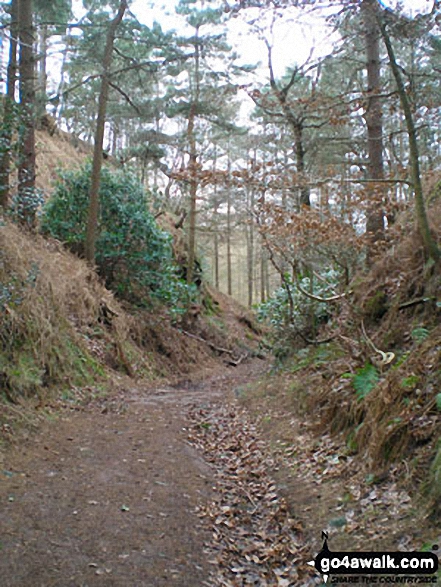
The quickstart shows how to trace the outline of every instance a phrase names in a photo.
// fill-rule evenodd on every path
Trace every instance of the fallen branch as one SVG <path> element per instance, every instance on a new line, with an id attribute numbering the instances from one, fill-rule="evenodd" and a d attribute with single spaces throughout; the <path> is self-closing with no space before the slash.
<path id="1" fill-rule="evenodd" d="M 235 359 L 231 359 L 226 361 L 226 364 L 233 366 L 237 366 L 243 362 L 247 357 L 248 359 L 248 353 L 246 352 L 236 360 Z"/>
<path id="2" fill-rule="evenodd" d="M 194 339 L 204 343 L 214 350 L 220 353 L 223 353 L 233 355 L 233 351 L 231 350 L 220 347 L 201 337 L 188 332 L 184 330 L 181 330 L 182 333 Z"/>
<path id="3" fill-rule="evenodd" d="M 411 307 L 415 305 L 432 301 L 433 301 L 437 298 L 431 297 L 425 297 L 423 298 L 419 298 L 405 302 L 399 305 L 398 307 L 400 310 L 403 309 Z"/>
<path id="4" fill-rule="evenodd" d="M 333 341 L 337 336 L 336 334 L 332 335 L 331 335 L 326 338 L 322 339 L 310 339 L 307 337 L 303 337 L 306 342 L 311 345 L 318 346 L 324 344 L 326 344 Z"/>

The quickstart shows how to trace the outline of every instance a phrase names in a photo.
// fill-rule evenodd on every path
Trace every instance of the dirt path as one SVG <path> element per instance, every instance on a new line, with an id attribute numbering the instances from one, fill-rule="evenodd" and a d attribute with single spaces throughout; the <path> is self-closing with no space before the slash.
<path id="1" fill-rule="evenodd" d="M 244 364 L 197 383 L 183 382 L 176 386 L 160 386 L 151 390 L 143 387 L 121 389 L 107 398 L 79 411 L 66 409 L 54 422 L 49 422 L 30 440 L 9 452 L 0 469 L 0 583 L 2 587 L 82 587 L 99 585 L 121 587 L 188 587 L 211 586 L 209 558 L 203 547 L 211 539 L 208 530 L 202 526 L 195 510 L 210 499 L 212 492 L 212 470 L 197 451 L 187 443 L 186 416 L 190 406 L 203 407 L 220 401 L 236 387 L 249 380 L 264 364 Z"/>

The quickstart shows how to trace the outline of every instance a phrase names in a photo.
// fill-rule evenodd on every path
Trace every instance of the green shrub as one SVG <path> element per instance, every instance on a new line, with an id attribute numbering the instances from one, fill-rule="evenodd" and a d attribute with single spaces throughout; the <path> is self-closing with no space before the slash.
<path id="1" fill-rule="evenodd" d="M 142 186 L 132 174 L 103 168 L 101 173 L 100 206 L 96 246 L 96 263 L 99 274 L 104 278 L 106 285 L 121 297 L 142 305 L 158 299 L 176 309 L 187 301 L 190 294 L 186 284 L 179 280 L 172 253 L 171 236 L 158 226 L 148 208 L 147 196 Z M 91 164 L 87 163 L 79 169 L 60 172 L 53 196 L 44 208 L 41 225 L 42 231 L 62 241 L 73 251 L 82 255 L 84 248 L 90 189 Z"/>
<path id="2" fill-rule="evenodd" d="M 274 354 L 279 358 L 283 358 L 293 353 L 293 341 L 300 334 L 308 337 L 317 325 L 325 323 L 330 316 L 331 304 L 316 301 L 306 297 L 289 277 L 285 275 L 285 286 L 278 288 L 267 301 L 257 306 L 257 316 L 260 321 L 269 323 L 273 328 L 273 346 Z M 322 279 L 314 282 L 314 295 L 325 298 L 332 295 L 339 288 L 340 274 L 332 268 L 327 268 L 320 271 Z M 310 277 L 304 277 L 299 280 L 300 287 L 306 291 L 310 292 Z"/>
<path id="3" fill-rule="evenodd" d="M 32 226 L 35 222 L 35 219 L 44 202 L 44 195 L 41 189 L 35 188 L 29 188 L 25 190 L 22 190 L 20 194 L 16 194 L 12 196 L 9 208 L 7 212 L 9 218 L 13 221 L 19 224 Z"/>
<path id="4" fill-rule="evenodd" d="M 352 384 L 359 400 L 360 400 L 366 397 L 370 391 L 375 388 L 378 383 L 380 378 L 379 373 L 377 369 L 373 364 L 368 363 L 362 368 L 358 369 L 354 376 L 353 375 Z"/>

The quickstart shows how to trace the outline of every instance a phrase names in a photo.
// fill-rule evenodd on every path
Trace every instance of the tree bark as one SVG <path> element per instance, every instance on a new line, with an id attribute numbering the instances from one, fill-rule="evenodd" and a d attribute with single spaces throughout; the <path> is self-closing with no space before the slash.
<path id="1" fill-rule="evenodd" d="M 197 203 L 197 192 L 198 188 L 197 171 L 197 151 L 196 142 L 194 134 L 195 106 L 193 103 L 190 109 L 187 134 L 188 134 L 190 150 L 189 164 L 190 180 L 190 196 L 189 219 L 188 251 L 187 274 L 187 284 L 193 283 L 195 261 L 196 259 L 196 225 Z"/>
<path id="2" fill-rule="evenodd" d="M 28 226 L 34 226 L 36 211 L 32 201 L 32 197 L 35 186 L 36 153 L 35 148 L 35 95 L 34 62 L 33 46 L 34 40 L 33 15 L 33 5 L 32 0 L 18 0 L 19 51 L 19 88 L 22 125 L 22 135 L 20 139 L 19 152 L 18 181 L 18 195 L 21 213 L 21 221 Z"/>
<path id="3" fill-rule="evenodd" d="M 305 158 L 306 152 L 304 147 L 303 134 L 303 122 L 297 119 L 293 116 L 287 117 L 291 122 L 294 134 L 297 172 L 300 184 L 300 207 L 305 206 L 310 207 L 310 188 L 307 182 L 305 171 Z"/>
<path id="4" fill-rule="evenodd" d="M 417 132 L 415 126 L 411 105 L 409 99 L 395 55 L 391 40 L 384 21 L 377 11 L 381 34 L 387 50 L 390 66 L 396 83 L 401 105 L 404 113 L 409 141 L 409 148 L 412 186 L 414 191 L 417 222 L 420 234 L 427 257 L 438 263 L 441 257 L 440 249 L 431 232 L 427 216 L 421 179 Z"/>
<path id="5" fill-rule="evenodd" d="M 297 116 L 290 107 L 287 100 L 289 90 L 295 82 L 297 71 L 293 71 L 290 82 L 281 89 L 276 82 L 272 61 L 272 47 L 267 42 L 268 60 L 268 64 L 270 75 L 270 85 L 273 92 L 279 103 L 285 117 L 293 132 L 294 138 L 294 148 L 298 178 L 300 186 L 300 196 L 299 201 L 300 207 L 305 206 L 310 207 L 310 189 L 305 172 L 306 168 L 305 159 L 306 153 L 303 136 L 304 126 L 304 120 L 302 116 Z"/>
<path id="6" fill-rule="evenodd" d="M 362 0 L 361 7 L 364 21 L 367 67 L 367 106 L 365 116 L 367 131 L 367 137 L 369 180 L 384 180 L 383 147 L 383 131 L 381 98 L 379 97 L 381 81 L 380 77 L 381 69 L 379 40 L 380 33 L 376 16 L 377 0 Z M 384 231 L 385 227 L 383 206 L 384 198 L 384 188 L 379 184 L 372 183 L 369 187 L 366 228 L 372 243 L 384 238 Z"/>
<path id="7" fill-rule="evenodd" d="M 10 14 L 10 27 L 9 31 L 10 37 L 8 66 L 7 68 L 6 95 L 4 105 L 2 140 L 5 146 L 0 161 L 0 206 L 7 208 L 9 202 L 10 188 L 9 182 L 10 166 L 11 159 L 10 154 L 10 149 L 13 133 L 14 124 L 13 120 L 14 114 L 15 94 L 17 71 L 18 4 L 18 0 L 12 0 L 9 10 Z"/>
<path id="8" fill-rule="evenodd" d="M 217 228 L 218 215 L 217 208 L 215 208 L 214 213 L 214 281 L 216 289 L 219 289 L 220 284 L 219 275 L 219 236 Z"/>
<path id="9" fill-rule="evenodd" d="M 219 233 L 218 228 L 219 218 L 218 209 L 219 205 L 218 200 L 218 185 L 215 178 L 213 200 L 213 218 L 212 222 L 213 230 L 213 235 L 214 243 L 213 241 L 214 251 L 214 282 L 215 286 L 219 291 Z M 216 179 L 217 157 L 217 148 L 215 143 L 214 148 L 213 175 Z"/>
<path id="10" fill-rule="evenodd" d="M 38 119 L 46 113 L 47 93 L 47 82 L 48 78 L 47 73 L 47 66 L 48 46 L 49 32 L 47 23 L 40 26 L 39 41 L 39 49 L 38 54 L 39 65 L 38 72 Z"/>
<path id="11" fill-rule="evenodd" d="M 253 301 L 253 288 L 254 266 L 254 220 L 253 216 L 255 195 L 254 192 L 254 186 L 249 187 L 249 199 L 248 203 L 249 209 L 249 219 L 247 235 L 247 273 L 248 295 L 248 307 L 252 307 Z"/>
<path id="12" fill-rule="evenodd" d="M 98 106 L 98 111 L 95 135 L 92 171 L 89 206 L 86 232 L 85 251 L 85 256 L 90 265 L 94 265 L 95 259 L 96 239 L 99 211 L 99 199 L 100 179 L 103 155 L 103 144 L 107 105 L 109 89 L 109 71 L 111 66 L 113 46 L 117 28 L 121 22 L 128 6 L 126 0 L 121 0 L 118 12 L 110 24 L 107 34 L 102 67 L 101 84 Z"/>
<path id="13" fill-rule="evenodd" d="M 231 199 L 230 188 L 227 182 L 227 232 L 226 236 L 227 260 L 227 289 L 228 295 L 232 296 L 232 262 L 231 239 Z M 230 167 L 230 162 L 228 162 L 228 174 Z"/>
<path id="14" fill-rule="evenodd" d="M 57 98 L 54 104 L 52 112 L 52 116 L 56 119 L 58 124 L 61 122 L 63 108 L 65 99 L 64 96 L 64 89 L 66 84 L 66 80 L 68 65 L 68 57 L 69 49 L 72 44 L 72 36 L 69 34 L 65 34 L 63 39 L 65 47 L 62 60 L 61 66 L 60 77 L 58 85 L 56 94 Z"/>
<path id="15" fill-rule="evenodd" d="M 198 157 L 195 133 L 195 122 L 197 109 L 199 101 L 199 74 L 200 58 L 199 35 L 199 27 L 197 26 L 195 30 L 194 51 L 194 63 L 195 67 L 194 72 L 194 89 L 189 114 L 187 132 L 189 147 L 190 197 L 189 226 L 187 282 L 189 285 L 193 282 L 196 257 L 196 226 L 197 204 L 198 176 L 197 169 L 197 157 Z"/>
<path id="16" fill-rule="evenodd" d="M 266 250 L 262 245 L 261 249 L 260 260 L 260 302 L 263 303 L 266 301 L 266 269 L 267 261 Z"/>

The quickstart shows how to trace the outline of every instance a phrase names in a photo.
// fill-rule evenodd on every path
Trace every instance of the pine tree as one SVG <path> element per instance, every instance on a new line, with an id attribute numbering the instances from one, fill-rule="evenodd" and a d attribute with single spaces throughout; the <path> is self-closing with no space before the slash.
<path id="1" fill-rule="evenodd" d="M 36 208 L 34 204 L 35 179 L 36 169 L 35 132 L 35 94 L 34 65 L 35 61 L 33 51 L 34 37 L 33 14 L 33 0 L 19 0 L 18 7 L 19 53 L 19 84 L 21 127 L 22 136 L 19 141 L 18 186 L 18 203 L 20 210 L 20 218 L 26 226 L 33 226 L 35 220 Z"/>
<path id="2" fill-rule="evenodd" d="M 95 136 L 89 207 L 85 244 L 85 255 L 88 262 L 93 265 L 95 261 L 95 251 L 96 237 L 99 209 L 99 194 L 102 159 L 104 132 L 109 86 L 110 67 L 112 62 L 112 55 L 115 36 L 117 28 L 121 22 L 128 7 L 127 0 L 121 0 L 117 14 L 111 22 L 107 32 L 102 67 L 101 86 L 99 98 Z"/>

